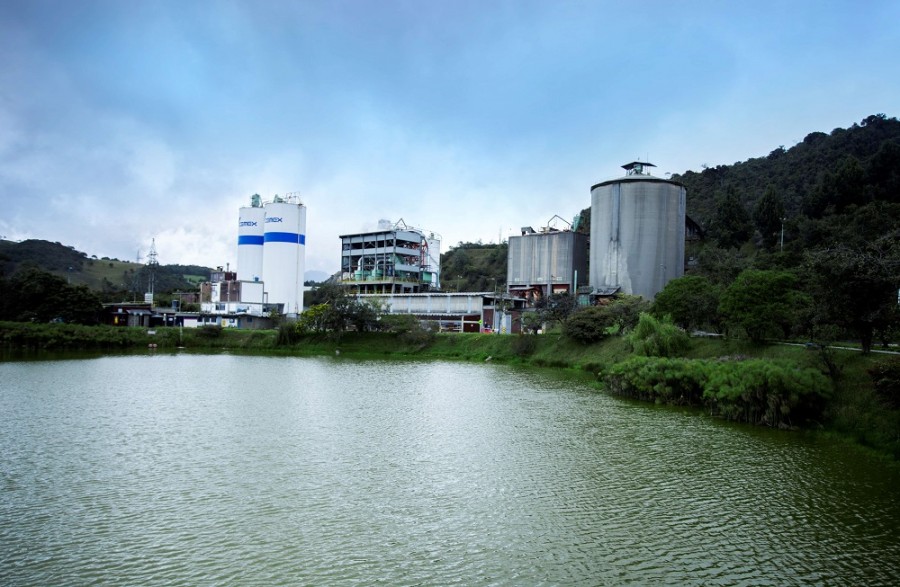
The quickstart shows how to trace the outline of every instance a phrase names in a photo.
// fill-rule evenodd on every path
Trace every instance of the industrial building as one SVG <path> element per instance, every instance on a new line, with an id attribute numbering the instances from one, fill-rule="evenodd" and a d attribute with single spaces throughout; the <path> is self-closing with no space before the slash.
<path id="1" fill-rule="evenodd" d="M 684 275 L 686 190 L 681 183 L 651 176 L 648 169 L 655 166 L 650 163 L 635 161 L 622 166 L 627 171 L 624 177 L 599 183 L 591 187 L 590 284 L 596 294 L 607 295 L 617 292 L 639 295 L 650 301 L 670 280 Z"/>
<path id="2" fill-rule="evenodd" d="M 526 300 L 492 292 L 473 292 L 459 293 L 430 292 L 426 293 L 376 294 L 362 294 L 355 296 L 360 300 L 381 308 L 389 314 L 412 314 L 422 322 L 436 324 L 441 331 L 516 333 L 521 331 L 521 315 Z"/>
<path id="3" fill-rule="evenodd" d="M 574 230 L 571 224 L 564 231 L 552 227 L 548 225 L 536 231 L 530 226 L 521 228 L 521 236 L 510 236 L 508 241 L 507 286 L 509 294 L 531 300 L 558 293 L 571 292 L 588 283 L 588 235 Z"/>
<path id="4" fill-rule="evenodd" d="M 261 328 L 271 324 L 267 317 L 272 308 L 265 301 L 264 283 L 260 281 L 239 281 L 235 272 L 219 269 L 211 273 L 211 281 L 200 285 L 201 312 L 200 323 L 229 326 Z"/>
<path id="5" fill-rule="evenodd" d="M 342 247 L 340 284 L 358 294 L 388 294 L 417 293 L 440 289 L 440 250 L 441 240 L 439 234 L 408 226 L 402 219 L 395 223 L 385 220 L 380 220 L 376 231 L 341 235 Z"/>

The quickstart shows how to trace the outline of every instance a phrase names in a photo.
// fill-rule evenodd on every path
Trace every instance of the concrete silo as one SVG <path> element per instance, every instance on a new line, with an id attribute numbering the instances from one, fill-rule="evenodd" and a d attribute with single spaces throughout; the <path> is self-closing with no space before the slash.
<path id="1" fill-rule="evenodd" d="M 263 260 L 265 213 L 261 201 L 260 196 L 255 194 L 251 199 L 251 205 L 239 208 L 239 228 L 238 239 L 237 272 L 238 279 L 248 281 L 257 281 L 263 278 Z"/>
<path id="2" fill-rule="evenodd" d="M 305 269 L 306 207 L 300 202 L 298 197 L 289 195 L 283 198 L 276 196 L 273 201 L 265 204 L 263 260 L 263 276 L 268 304 L 281 304 L 283 314 L 294 318 L 303 311 L 303 284 Z"/>
<path id="3" fill-rule="evenodd" d="M 651 163 L 633 162 L 622 166 L 627 171 L 624 177 L 592 185 L 590 264 L 590 285 L 598 292 L 610 292 L 616 289 L 624 293 L 640 295 L 650 301 L 672 279 L 682 276 L 684 271 L 686 190 L 680 183 L 651 176 L 645 168 L 654 167 Z"/>

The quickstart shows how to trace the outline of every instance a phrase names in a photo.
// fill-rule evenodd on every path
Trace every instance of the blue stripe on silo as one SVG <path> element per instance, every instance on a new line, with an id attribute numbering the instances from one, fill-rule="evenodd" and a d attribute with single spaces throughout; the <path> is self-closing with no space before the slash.
<path id="1" fill-rule="evenodd" d="M 281 242 L 297 244 L 305 244 L 305 235 L 303 234 L 284 232 L 266 232 L 264 235 L 264 242 Z"/>
<path id="2" fill-rule="evenodd" d="M 259 235 L 239 235 L 238 241 L 238 245 L 264 245 L 264 237 Z"/>

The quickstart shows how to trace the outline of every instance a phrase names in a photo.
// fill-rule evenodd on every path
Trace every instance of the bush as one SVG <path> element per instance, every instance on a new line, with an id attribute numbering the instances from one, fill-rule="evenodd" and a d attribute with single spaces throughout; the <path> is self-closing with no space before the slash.
<path id="1" fill-rule="evenodd" d="M 718 362 L 710 372 L 704 394 L 711 411 L 727 419 L 775 427 L 788 427 L 816 420 L 821 416 L 830 388 L 829 380 L 819 371 L 811 368 L 800 368 L 789 363 L 755 359 L 741 362 Z"/>
<path id="2" fill-rule="evenodd" d="M 215 339 L 221 337 L 223 329 L 220 325 L 204 325 L 196 329 L 196 337 L 206 339 Z"/>
<path id="3" fill-rule="evenodd" d="M 419 320 L 416 316 L 409 314 L 385 314 L 380 317 L 379 324 L 379 330 L 401 334 L 412 331 L 420 327 Z"/>
<path id="4" fill-rule="evenodd" d="M 873 388 L 876 396 L 883 405 L 889 409 L 894 410 L 900 409 L 900 359 L 895 358 L 878 364 L 871 368 L 868 372 L 873 384 Z"/>
<path id="5" fill-rule="evenodd" d="M 511 349 L 514 355 L 521 357 L 531 356 L 537 348 L 538 341 L 536 336 L 530 335 L 519 334 L 511 341 Z"/>
<path id="6" fill-rule="evenodd" d="M 601 306 L 591 306 L 577 310 L 564 324 L 563 333 L 568 337 L 583 344 L 589 344 L 597 342 L 608 335 L 608 329 L 613 326 L 612 318 L 606 308 Z"/>
<path id="7" fill-rule="evenodd" d="M 424 324 L 416 319 L 415 324 L 407 331 L 400 334 L 397 338 L 401 343 L 421 349 L 433 343 L 436 336 L 435 332 L 436 328 L 436 324 Z"/>
<path id="8" fill-rule="evenodd" d="M 602 379 L 611 393 L 659 403 L 686 405 L 705 405 L 712 414 L 731 420 L 773 427 L 789 427 L 817 421 L 821 417 L 830 389 L 829 381 L 820 371 L 810 368 L 800 368 L 790 363 L 764 360 L 732 361 L 709 361 L 648 357 L 635 357 L 609 368 Z"/>
<path id="9" fill-rule="evenodd" d="M 685 332 L 673 324 L 671 318 L 666 316 L 658 320 L 653 315 L 646 313 L 641 313 L 636 328 L 628 336 L 628 340 L 636 354 L 644 356 L 666 357 L 675 356 L 683 353 L 690 345 L 690 339 Z"/>
<path id="10" fill-rule="evenodd" d="M 703 392 L 708 375 L 708 366 L 707 362 L 677 359 L 642 357 L 633 357 L 608 369 L 603 378 L 610 392 L 643 400 L 669 404 L 686 405 L 699 405 L 702 401 Z"/>
<path id="11" fill-rule="evenodd" d="M 281 346 L 288 346 L 296 344 L 301 338 L 303 326 L 300 322 L 283 322 L 278 327 L 276 341 L 276 345 Z"/>
<path id="12" fill-rule="evenodd" d="M 660 317 L 670 315 L 674 323 L 687 330 L 712 328 L 717 331 L 719 322 L 718 311 L 719 299 L 721 294 L 719 287 L 715 285 L 706 277 L 687 275 L 668 282 L 662 291 L 657 294 L 653 303 L 652 311 L 655 316 Z"/>

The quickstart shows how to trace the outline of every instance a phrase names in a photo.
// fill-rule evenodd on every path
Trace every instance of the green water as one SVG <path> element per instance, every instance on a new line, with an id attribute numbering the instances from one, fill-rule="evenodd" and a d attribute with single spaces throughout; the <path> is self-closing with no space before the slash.
<path id="1" fill-rule="evenodd" d="M 764 430 L 722 423 L 700 414 L 619 400 L 551 376 L 494 365 L 244 356 L 154 354 L 73 360 L 0 363 L 0 585 L 681 585 L 900 585 L 900 470 L 853 448 L 815 435 Z"/>

